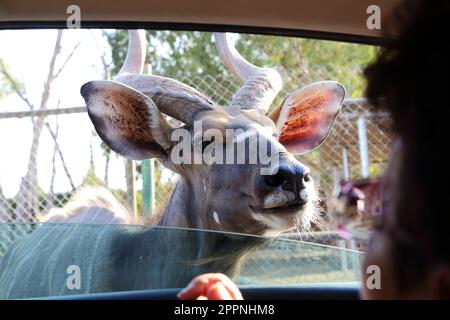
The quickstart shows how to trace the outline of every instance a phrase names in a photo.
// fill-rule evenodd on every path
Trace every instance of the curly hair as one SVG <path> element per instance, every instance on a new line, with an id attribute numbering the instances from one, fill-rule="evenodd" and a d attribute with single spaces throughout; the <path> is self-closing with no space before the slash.
<path id="1" fill-rule="evenodd" d="M 416 248 L 397 246 L 396 255 L 399 285 L 404 290 L 407 286 L 407 277 L 413 276 L 420 277 L 432 263 L 450 263 L 450 216 L 447 199 L 450 195 L 449 190 L 449 159 L 448 155 L 450 120 L 447 116 L 449 108 L 449 99 L 446 95 L 450 89 L 450 52 L 447 32 L 450 15 L 450 1 L 446 0 L 408 0 L 401 3 L 393 15 L 389 30 L 385 31 L 386 44 L 381 50 L 377 61 L 365 69 L 365 75 L 368 82 L 366 93 L 369 100 L 374 106 L 388 111 L 393 118 L 395 131 L 404 143 L 400 176 L 401 188 L 396 206 L 398 225 L 416 238 Z"/>

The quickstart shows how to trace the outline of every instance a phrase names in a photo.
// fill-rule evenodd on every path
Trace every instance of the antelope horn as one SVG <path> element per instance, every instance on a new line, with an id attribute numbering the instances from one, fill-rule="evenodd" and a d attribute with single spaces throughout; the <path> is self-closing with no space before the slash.
<path id="1" fill-rule="evenodd" d="M 128 32 L 129 36 L 128 49 L 125 61 L 122 67 L 119 72 L 119 76 L 126 73 L 135 74 L 142 74 L 146 56 L 147 43 L 145 34 L 145 30 L 129 30 Z"/>
<path id="2" fill-rule="evenodd" d="M 129 30 L 129 42 L 127 55 L 124 64 L 115 80 L 118 82 L 125 84 L 142 93 L 152 99 L 159 110 L 163 113 L 187 124 L 191 124 L 198 113 L 216 108 L 215 103 L 210 99 L 195 89 L 174 79 L 153 75 L 142 75 L 146 55 L 147 43 L 145 35 L 145 30 Z"/>
<path id="3" fill-rule="evenodd" d="M 282 80 L 280 74 L 275 69 L 269 68 L 263 68 L 256 66 L 245 60 L 230 42 L 229 35 L 225 33 L 214 33 L 216 46 L 223 61 L 231 73 L 244 82 L 244 84 L 237 92 L 234 96 L 230 104 L 239 106 L 243 109 L 256 109 L 265 114 L 278 93 L 282 87 Z"/>

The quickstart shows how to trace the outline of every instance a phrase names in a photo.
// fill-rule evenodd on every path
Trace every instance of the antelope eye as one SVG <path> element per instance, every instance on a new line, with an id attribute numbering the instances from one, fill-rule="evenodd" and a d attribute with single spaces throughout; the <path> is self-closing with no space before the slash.
<path id="1" fill-rule="evenodd" d="M 208 140 L 204 139 L 201 141 L 202 151 L 204 151 L 206 147 L 216 141 L 216 137 L 212 136 L 214 137 L 211 137 L 211 140 Z"/>
<path id="2" fill-rule="evenodd" d="M 214 141 L 202 141 L 202 151 L 204 151 L 206 147 L 212 143 Z"/>

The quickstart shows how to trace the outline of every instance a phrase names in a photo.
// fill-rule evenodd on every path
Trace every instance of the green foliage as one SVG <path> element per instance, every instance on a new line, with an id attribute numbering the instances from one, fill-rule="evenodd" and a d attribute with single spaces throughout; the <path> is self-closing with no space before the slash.
<path id="1" fill-rule="evenodd" d="M 371 162 L 369 168 L 370 176 L 373 177 L 380 177 L 386 168 L 386 163 L 384 162 L 375 162 L 377 163 Z"/>
<path id="2" fill-rule="evenodd" d="M 358 97 L 362 96 L 365 85 L 361 72 L 363 68 L 375 58 L 377 51 L 377 47 L 339 42 L 276 36 L 248 35 L 240 35 L 236 45 L 239 52 L 251 62 L 258 65 L 275 67 L 281 72 L 287 88 L 293 90 L 312 82 L 322 80 L 334 80 L 343 83 L 352 97 Z M 211 33 L 202 32 L 149 31 L 147 34 L 149 42 L 147 61 L 152 64 L 153 73 L 175 78 L 190 77 L 201 75 L 224 76 L 229 75 L 227 71 L 219 57 Z M 118 30 L 112 33 L 107 34 L 107 39 L 112 49 L 113 67 L 113 75 L 118 72 L 126 56 L 128 35 L 126 31 Z"/>
<path id="3" fill-rule="evenodd" d="M 153 73 L 176 78 L 187 76 L 202 75 L 208 74 L 213 75 L 222 74 L 226 72 L 225 68 L 219 61 L 218 54 L 213 41 L 211 33 L 199 32 L 154 31 L 147 31 L 147 37 L 149 45 L 148 47 L 147 62 L 151 64 L 153 69 Z M 114 66 L 112 71 L 113 75 L 118 73 L 125 58 L 127 50 L 128 34 L 125 30 L 118 30 L 114 32 L 107 34 L 107 39 L 112 49 L 112 58 Z"/>
<path id="4" fill-rule="evenodd" d="M 292 90 L 315 81 L 328 80 L 340 81 L 346 88 L 351 97 L 361 97 L 365 87 L 365 83 L 361 73 L 364 67 L 376 58 L 377 47 L 372 46 L 320 40 L 282 37 L 277 36 L 243 35 L 237 43 L 237 50 L 257 65 L 265 65 L 277 68 L 282 74 L 287 87 Z"/>
<path id="5" fill-rule="evenodd" d="M 12 74 L 9 69 L 7 65 L 4 62 L 0 56 L 0 99 L 2 99 L 6 96 L 12 93 L 14 89 L 18 90 L 19 92 L 23 93 L 24 91 L 23 83 L 14 78 L 12 78 Z M 13 87 L 16 86 L 16 88 Z"/>
<path id="6" fill-rule="evenodd" d="M 86 186 L 101 186 L 103 185 L 103 181 L 102 181 L 96 176 L 95 171 L 95 166 L 93 161 L 91 161 L 91 162 L 86 175 L 83 179 L 81 185 L 81 186 L 85 187 Z"/>

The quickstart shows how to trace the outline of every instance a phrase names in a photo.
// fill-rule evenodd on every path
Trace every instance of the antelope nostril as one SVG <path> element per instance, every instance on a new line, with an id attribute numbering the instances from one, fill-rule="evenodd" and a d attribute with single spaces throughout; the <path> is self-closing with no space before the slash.
<path id="1" fill-rule="evenodd" d="M 267 186 L 272 187 L 278 187 L 283 185 L 286 181 L 286 176 L 282 171 L 278 171 L 276 174 L 272 175 L 268 175 L 264 176 L 264 182 Z"/>
<path id="2" fill-rule="evenodd" d="M 296 193 L 307 183 L 313 180 L 309 173 L 309 170 L 305 170 L 304 168 L 290 165 L 292 166 L 280 166 L 276 174 L 272 175 L 268 175 L 264 176 L 263 180 L 265 185 L 271 188 L 276 188 L 280 187 L 286 191 L 290 191 Z"/>

